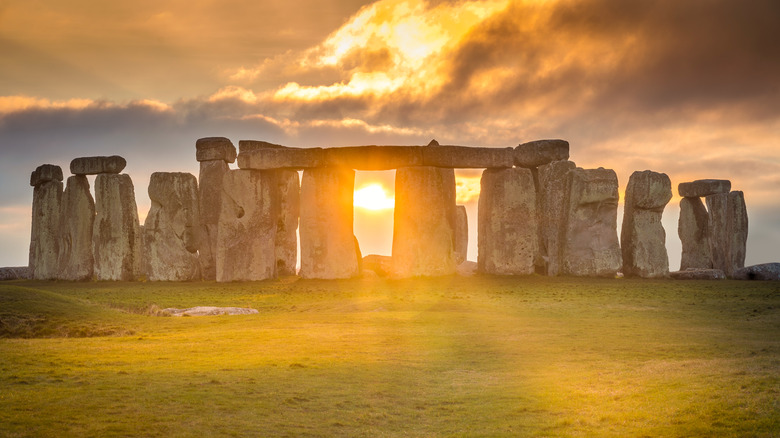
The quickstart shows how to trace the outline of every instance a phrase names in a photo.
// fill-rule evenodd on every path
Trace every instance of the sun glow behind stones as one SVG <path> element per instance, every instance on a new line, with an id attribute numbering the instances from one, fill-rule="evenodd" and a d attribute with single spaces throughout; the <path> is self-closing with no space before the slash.
<path id="1" fill-rule="evenodd" d="M 353 206 L 361 208 L 376 211 L 385 210 L 394 208 L 394 198 L 388 197 L 388 196 L 383 186 L 377 183 L 373 183 L 362 187 L 354 192 Z"/>

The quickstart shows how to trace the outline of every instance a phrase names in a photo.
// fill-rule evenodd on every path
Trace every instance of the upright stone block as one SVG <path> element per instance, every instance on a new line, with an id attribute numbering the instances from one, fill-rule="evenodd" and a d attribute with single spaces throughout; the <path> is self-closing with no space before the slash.
<path id="1" fill-rule="evenodd" d="M 570 275 L 597 277 L 614 277 L 623 265 L 617 233 L 618 182 L 616 173 L 610 169 L 586 169 L 576 168 L 568 173 L 567 178 L 569 187 L 567 200 L 565 202 L 567 210 L 567 222 L 565 228 L 565 245 L 563 255 L 562 273 Z"/>
<path id="2" fill-rule="evenodd" d="M 747 214 L 743 195 L 741 190 L 729 193 L 721 193 L 710 195 L 705 198 L 709 215 L 709 244 L 713 268 L 723 270 L 728 277 L 732 277 L 737 269 L 744 267 L 745 250 L 748 228 Z"/>
<path id="3" fill-rule="evenodd" d="M 664 208 L 672 197 L 671 181 L 666 174 L 648 171 L 633 172 L 627 185 L 621 240 L 624 275 L 628 277 L 657 278 L 663 278 L 669 276 L 668 256 L 665 244 L 666 235 L 661 220 Z"/>
<path id="4" fill-rule="evenodd" d="M 540 237 L 540 252 L 544 262 L 544 272 L 549 276 L 556 276 L 560 274 L 564 244 L 564 227 L 566 223 L 566 213 L 565 202 L 568 190 L 567 177 L 568 172 L 576 168 L 575 162 L 562 160 L 553 162 L 538 167 L 539 184 L 537 190 L 539 211 L 537 215 Z"/>
<path id="5" fill-rule="evenodd" d="M 224 161 L 228 163 L 233 163 L 236 159 L 236 149 L 230 140 L 224 137 L 207 137 L 205 138 L 201 138 L 196 141 L 196 160 L 200 162 L 209 161 Z"/>
<path id="6" fill-rule="evenodd" d="M 140 228 L 133 184 L 129 175 L 123 174 L 98 174 L 95 180 L 95 203 L 96 215 L 93 232 L 94 275 L 99 280 L 114 280 L 129 281 L 138 279 L 142 275 L 140 263 L 142 253 Z"/>
<path id="7" fill-rule="evenodd" d="M 478 268 L 481 273 L 507 275 L 525 275 L 535 273 L 535 262 L 539 252 L 538 243 L 537 205 L 535 187 L 532 172 L 528 169 L 518 168 L 508 169 L 487 169 L 482 173 L 478 212 Z"/>
<path id="8" fill-rule="evenodd" d="M 63 194 L 60 221 L 59 258 L 58 256 L 59 273 L 58 278 L 65 280 L 91 280 L 94 273 L 94 261 L 92 243 L 95 214 L 95 204 L 90 191 L 89 183 L 86 176 L 76 175 L 68 178 L 65 190 Z"/>
<path id="9" fill-rule="evenodd" d="M 424 276 L 437 276 L 454 274 L 456 266 L 454 250 L 455 236 L 455 183 L 454 170 L 425 166 L 399 168 L 396 172 L 393 244 L 392 249 L 393 275 L 400 278 Z"/>
<path id="10" fill-rule="evenodd" d="M 732 268 L 731 276 L 737 270 L 745 267 L 746 250 L 746 246 L 748 234 L 748 219 L 744 195 L 742 191 L 733 191 L 729 193 L 729 219 L 730 229 L 729 233 L 730 237 L 730 261 Z"/>
<path id="11" fill-rule="evenodd" d="M 150 281 L 190 281 L 201 279 L 197 252 L 199 245 L 199 217 L 197 181 L 194 175 L 187 173 L 156 172 L 151 175 L 148 191 L 152 204 L 144 224 L 144 258 L 146 275 Z"/>
<path id="12" fill-rule="evenodd" d="M 278 276 L 296 275 L 298 240 L 297 234 L 300 211 L 300 185 L 298 172 L 290 170 L 277 170 L 277 179 L 279 194 L 278 198 L 280 205 L 277 225 L 275 249 L 276 255 L 276 270 Z"/>
<path id="13" fill-rule="evenodd" d="M 275 243 L 279 213 L 279 205 L 276 173 L 272 171 L 232 170 L 225 174 L 222 186 L 221 210 L 218 228 L 216 256 L 216 280 L 219 282 L 264 280 L 276 277 L 276 260 Z"/>
<path id="14" fill-rule="evenodd" d="M 63 187 L 62 180 L 62 171 L 58 166 L 48 165 L 41 165 L 31 174 L 31 184 L 34 183 L 32 213 L 31 236 L 29 255 L 30 278 L 41 280 L 57 279 L 58 274 L 58 264 L 60 221 L 60 213 Z"/>
<path id="15" fill-rule="evenodd" d="M 468 246 L 468 221 L 466 207 L 462 205 L 457 205 L 456 207 L 454 245 L 454 253 L 456 266 L 467 260 Z"/>
<path id="16" fill-rule="evenodd" d="M 205 280 L 216 280 L 216 257 L 217 237 L 219 218 L 222 206 L 223 179 L 225 174 L 230 170 L 226 161 L 222 160 L 200 161 L 199 188 L 199 222 L 200 226 L 199 241 L 199 259 L 201 274 Z"/>
<path id="17" fill-rule="evenodd" d="M 682 247 L 682 251 L 680 271 L 692 269 L 710 269 L 713 267 L 711 257 L 709 239 L 709 215 L 701 199 L 697 197 L 685 197 L 680 202 L 680 215 L 678 225 L 678 235 L 680 239 Z"/>
<path id="18" fill-rule="evenodd" d="M 299 274 L 302 278 L 333 279 L 348 278 L 359 275 L 358 253 L 353 232 L 353 213 L 354 169 L 319 167 L 304 170 L 301 185 L 300 210 L 300 226 L 301 268 Z"/>

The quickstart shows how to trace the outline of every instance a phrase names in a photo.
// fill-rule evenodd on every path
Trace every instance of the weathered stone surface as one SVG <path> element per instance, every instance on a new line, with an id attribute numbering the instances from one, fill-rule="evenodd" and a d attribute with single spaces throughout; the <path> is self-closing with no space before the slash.
<path id="1" fill-rule="evenodd" d="M 723 271 L 718 269 L 689 269 L 687 270 L 683 270 L 671 272 L 670 273 L 671 278 L 678 280 L 724 280 L 726 277 Z"/>
<path id="2" fill-rule="evenodd" d="M 323 166 L 343 167 L 364 171 L 387 170 L 410 166 L 418 166 L 423 164 L 421 148 L 413 146 L 357 146 L 353 147 L 344 147 L 328 148 L 323 150 Z"/>
<path id="3" fill-rule="evenodd" d="M 362 270 L 367 270 L 375 272 L 380 277 L 385 277 L 392 274 L 392 257 L 374 254 L 370 254 L 362 258 L 362 262 L 361 266 Z"/>
<path id="4" fill-rule="evenodd" d="M 549 276 L 557 276 L 560 272 L 563 254 L 564 228 L 566 221 L 566 206 L 565 202 L 569 186 L 567 182 L 567 175 L 569 171 L 576 168 L 575 162 L 565 161 L 554 161 L 548 164 L 539 166 L 538 171 L 539 184 L 537 193 L 539 210 L 537 214 L 540 238 L 540 252 L 544 261 L 544 272 Z"/>
<path id="5" fill-rule="evenodd" d="M 117 280 L 128 281 L 137 279 L 142 275 L 140 262 L 142 253 L 140 228 L 133 184 L 129 175 L 123 174 L 98 174 L 95 179 L 95 206 L 96 214 L 92 239 L 94 262 L 94 275 L 99 280 Z"/>
<path id="6" fill-rule="evenodd" d="M 457 205 L 455 212 L 454 248 L 454 254 L 456 266 L 459 265 L 465 261 L 467 257 L 468 247 L 468 221 L 466 207 L 462 205 Z"/>
<path id="7" fill-rule="evenodd" d="M 126 166 L 126 161 L 123 157 L 114 155 L 115 156 L 104 156 L 82 157 L 73 159 L 70 164 L 70 170 L 73 175 L 95 175 L 103 173 L 110 174 L 119 174 Z"/>
<path id="8" fill-rule="evenodd" d="M 276 259 L 275 242 L 279 209 L 277 174 L 271 171 L 239 170 L 231 170 L 223 176 L 221 211 L 217 236 L 216 263 L 216 280 L 220 282 L 264 280 L 276 277 Z"/>
<path id="9" fill-rule="evenodd" d="M 273 149 L 282 149 L 286 148 L 285 146 L 268 142 L 263 141 L 251 140 L 239 140 L 238 154 L 239 156 L 245 153 L 260 149 L 272 148 Z"/>
<path id="10" fill-rule="evenodd" d="M 712 265 L 709 242 L 709 215 L 701 199 L 697 197 L 693 198 L 683 198 L 680 202 L 680 215 L 678 225 L 678 233 L 682 246 L 682 253 L 680 270 L 685 271 L 691 269 L 711 269 Z"/>
<path id="11" fill-rule="evenodd" d="M 186 316 L 190 317 L 195 316 L 211 316 L 234 315 L 240 315 L 259 314 L 258 310 L 250 308 L 232 307 L 199 306 L 185 309 L 167 308 L 162 310 L 163 315 L 167 315 L 175 317 L 179 317 Z"/>
<path id="12" fill-rule="evenodd" d="M 277 169 L 293 169 L 297 170 L 310 168 L 321 167 L 324 162 L 324 153 L 322 148 L 308 148 L 270 147 L 256 147 L 250 148 L 240 154 L 238 158 L 238 167 L 242 169 L 270 170 Z"/>
<path id="13" fill-rule="evenodd" d="M 475 276 L 478 272 L 478 263 L 471 261 L 465 261 L 456 267 L 456 271 L 457 275 L 462 276 Z"/>
<path id="14" fill-rule="evenodd" d="M 56 279 L 58 274 L 58 262 L 61 200 L 63 189 L 62 181 L 51 180 L 34 185 L 33 198 L 31 232 L 31 239 L 29 255 L 30 278 L 43 280 Z"/>
<path id="15" fill-rule="evenodd" d="M 666 233 L 661 222 L 664 207 L 672 197 L 671 181 L 666 174 L 649 171 L 634 172 L 631 176 L 627 185 L 623 223 L 620 242 L 622 251 L 623 265 L 623 274 L 628 277 L 657 278 L 662 278 L 669 275 L 668 255 L 665 244 Z"/>
<path id="16" fill-rule="evenodd" d="M 34 187 L 49 181 L 62 181 L 62 169 L 60 166 L 56 166 L 52 164 L 42 164 L 36 168 L 30 175 L 30 185 Z"/>
<path id="17" fill-rule="evenodd" d="M 424 276 L 437 276 L 454 274 L 456 266 L 454 253 L 455 207 L 455 183 L 454 170 L 425 166 L 399 168 L 396 172 L 395 187 L 394 229 L 392 252 L 394 276 L 400 278 Z"/>
<path id="18" fill-rule="evenodd" d="M 280 205 L 277 226 L 275 247 L 276 257 L 276 270 L 278 276 L 295 275 L 297 262 L 298 240 L 297 234 L 300 210 L 300 185 L 298 172 L 290 170 L 277 170 L 278 196 Z"/>
<path id="19" fill-rule="evenodd" d="M 713 267 L 724 271 L 730 278 L 736 269 L 744 267 L 745 249 L 748 230 L 748 222 L 746 209 L 742 192 L 736 190 L 735 192 L 710 195 L 705 198 L 709 215 L 709 241 L 711 258 Z"/>
<path id="20" fill-rule="evenodd" d="M 729 193 L 731 186 L 731 182 L 728 180 L 706 179 L 690 182 L 686 182 L 678 184 L 678 192 L 681 197 L 704 197 L 710 195 L 722 193 Z"/>
<path id="21" fill-rule="evenodd" d="M 613 277 L 622 266 L 622 258 L 617 233 L 618 182 L 616 173 L 610 169 L 587 169 L 577 168 L 568 172 L 567 179 L 569 187 L 567 200 L 565 202 L 567 209 L 567 221 L 565 229 L 565 244 L 563 255 L 562 272 L 567 275 Z"/>
<path id="22" fill-rule="evenodd" d="M 478 268 L 481 273 L 505 275 L 523 275 L 535 273 L 535 261 L 539 252 L 536 195 L 532 172 L 528 169 L 518 168 L 509 169 L 487 169 L 482 173 L 478 212 Z"/>
<path id="23" fill-rule="evenodd" d="M 62 199 L 60 223 L 58 267 L 59 271 L 58 278 L 65 280 L 87 280 L 92 279 L 94 271 L 94 260 L 92 250 L 93 227 L 95 219 L 95 204 L 90 191 L 89 183 L 86 176 L 76 175 L 68 178 L 65 190 Z"/>
<path id="24" fill-rule="evenodd" d="M 233 163 L 236 159 L 236 149 L 230 140 L 224 137 L 209 137 L 205 138 L 201 138 L 196 141 L 196 159 L 198 162 L 220 160 L 229 163 Z"/>
<path id="25" fill-rule="evenodd" d="M 227 162 L 220 160 L 200 162 L 199 185 L 199 222 L 200 226 L 199 241 L 199 259 L 202 277 L 206 280 L 216 280 L 216 252 L 219 217 L 222 207 L 223 177 L 230 170 Z"/>
<path id="26" fill-rule="evenodd" d="M 156 172 L 151 175 L 148 192 L 152 205 L 144 223 L 144 261 L 147 278 L 152 281 L 189 281 L 201 279 L 197 250 L 199 246 L 199 214 L 197 181 L 194 175 L 188 173 Z"/>
<path id="27" fill-rule="evenodd" d="M 24 266 L 22 267 L 0 267 L 0 281 L 17 280 L 30 279 L 30 270 L 28 266 Z"/>
<path id="28" fill-rule="evenodd" d="M 514 164 L 519 167 L 529 168 L 533 168 L 556 161 L 569 160 L 569 144 L 566 140 L 552 139 L 550 140 L 539 140 L 521 144 L 514 149 Z"/>
<path id="29" fill-rule="evenodd" d="M 354 170 L 346 168 L 322 167 L 304 170 L 301 185 L 300 212 L 300 230 L 301 268 L 299 274 L 302 278 L 334 279 L 355 277 L 359 274 L 358 253 L 353 232 L 353 212 Z"/>
<path id="30" fill-rule="evenodd" d="M 756 265 L 736 269 L 733 275 L 733 278 L 739 280 L 750 280 L 773 281 L 780 281 L 780 263 L 768 263 Z"/>
<path id="31" fill-rule="evenodd" d="M 422 165 L 446 168 L 509 168 L 514 166 L 514 148 L 495 148 L 440 145 L 436 144 L 420 148 L 422 152 Z"/>

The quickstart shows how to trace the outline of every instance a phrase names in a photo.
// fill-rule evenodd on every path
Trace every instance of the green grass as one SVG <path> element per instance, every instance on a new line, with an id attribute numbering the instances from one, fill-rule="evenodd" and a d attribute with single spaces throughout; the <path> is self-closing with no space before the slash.
<path id="1" fill-rule="evenodd" d="M 282 281 L 250 283 L 120 283 L 2 282 L 0 290 L 0 436 L 643 436 L 779 436 L 780 424 L 780 284 L 767 282 L 699 282 L 546 278 L 533 276 L 522 278 L 478 277 L 394 281 L 378 279 L 343 281 Z M 258 309 L 259 315 L 180 318 L 150 316 L 159 308 L 199 305 L 248 306 Z"/>

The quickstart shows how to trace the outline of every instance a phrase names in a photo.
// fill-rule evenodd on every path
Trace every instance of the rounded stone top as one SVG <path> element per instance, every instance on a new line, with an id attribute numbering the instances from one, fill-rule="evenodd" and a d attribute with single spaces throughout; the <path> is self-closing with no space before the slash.
<path id="1" fill-rule="evenodd" d="M 236 149 L 230 140 L 224 137 L 204 137 L 206 138 L 201 138 L 196 141 L 196 160 L 200 162 L 205 161 L 223 160 L 229 163 L 235 162 L 237 155 Z"/>
<path id="2" fill-rule="evenodd" d="M 662 210 L 671 199 L 672 195 L 671 181 L 667 174 L 646 170 L 644 171 L 636 171 L 630 176 L 626 192 L 626 202 L 632 204 L 635 208 L 647 210 Z"/>
<path id="3" fill-rule="evenodd" d="M 120 156 L 114 155 L 112 156 L 104 156 L 82 157 L 73 159 L 70 164 L 70 170 L 72 174 L 77 175 L 117 174 L 119 174 L 126 166 L 126 160 Z"/>
<path id="4" fill-rule="evenodd" d="M 678 184 L 678 191 L 680 196 L 685 197 L 702 197 L 720 193 L 729 193 L 731 189 L 731 182 L 728 180 L 706 179 L 692 181 Z"/>
<path id="5" fill-rule="evenodd" d="M 538 140 L 525 143 L 518 145 L 515 149 L 515 165 L 519 167 L 530 168 L 534 168 L 554 161 L 565 160 L 569 160 L 569 145 L 568 141 L 557 139 L 546 139 L 544 140 Z"/>
<path id="6" fill-rule="evenodd" d="M 60 166 L 49 164 L 43 164 L 35 169 L 31 174 L 30 181 L 30 185 L 34 187 L 40 184 L 51 181 L 63 181 L 63 174 Z"/>

